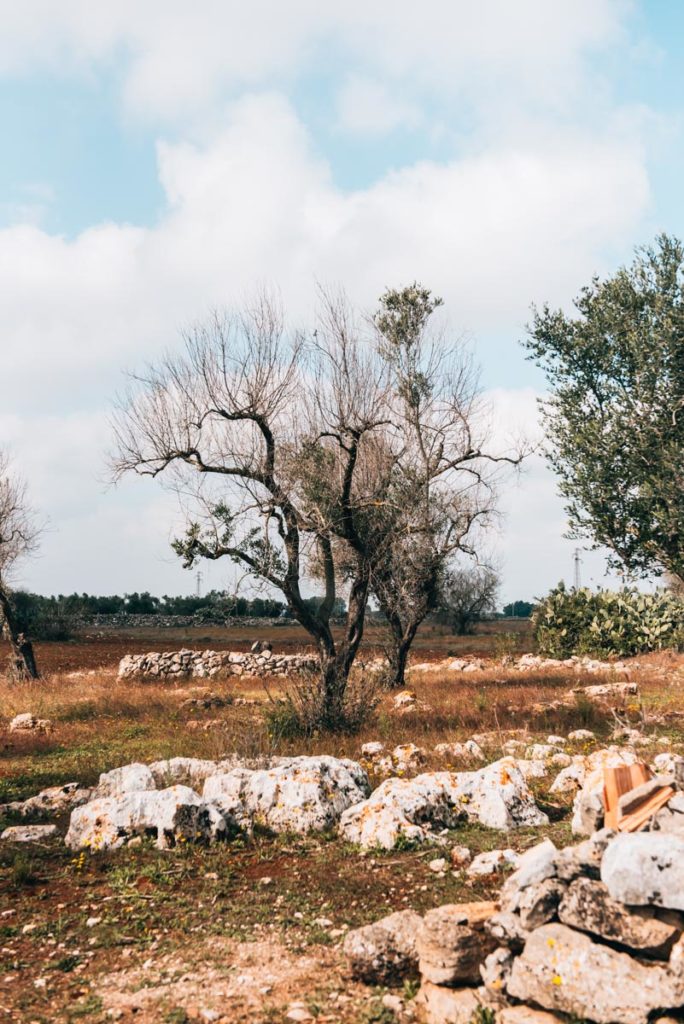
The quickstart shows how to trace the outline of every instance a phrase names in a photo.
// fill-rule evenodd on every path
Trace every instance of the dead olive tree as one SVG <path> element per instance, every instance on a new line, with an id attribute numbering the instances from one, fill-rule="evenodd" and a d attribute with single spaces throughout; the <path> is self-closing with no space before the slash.
<path id="1" fill-rule="evenodd" d="M 365 453 L 385 427 L 388 414 L 385 365 L 359 330 L 345 300 L 325 297 L 313 338 L 286 329 L 279 305 L 264 295 L 252 307 L 235 314 L 218 316 L 186 333 L 184 354 L 168 357 L 134 380 L 115 417 L 115 477 L 128 472 L 169 479 L 192 498 L 186 535 L 173 546 L 188 568 L 199 559 L 231 559 L 251 574 L 282 593 L 291 612 L 317 644 L 320 661 L 320 726 L 332 730 L 348 726 L 345 698 L 349 673 L 362 638 L 370 582 L 369 541 L 366 510 L 380 499 L 375 481 L 359 472 L 366 462 Z M 324 600 L 314 608 L 301 591 L 310 562 L 316 561 L 324 586 Z M 330 620 L 341 585 L 346 585 L 348 610 L 341 638 L 333 635 Z"/>
<path id="2" fill-rule="evenodd" d="M 21 678 L 38 678 L 38 672 L 31 642 L 22 633 L 17 622 L 11 598 L 11 581 L 17 563 L 35 549 L 40 531 L 36 523 L 34 514 L 28 502 L 25 483 L 12 472 L 8 456 L 0 450 L 0 625 L 11 646 L 10 671 L 13 676 Z"/>
<path id="3" fill-rule="evenodd" d="M 483 618 L 495 612 L 500 580 L 499 575 L 493 566 L 485 565 L 471 565 L 451 569 L 446 573 L 441 586 L 438 602 L 438 619 L 448 625 L 452 632 L 458 635 L 465 635 L 473 632 L 476 624 Z"/>
<path id="4" fill-rule="evenodd" d="M 421 622 L 437 605 L 449 566 L 456 554 L 476 555 L 484 530 L 496 512 L 497 483 L 501 470 L 519 464 L 526 454 L 523 444 L 503 453 L 496 453 L 488 435 L 488 419 L 472 360 L 463 345 L 432 330 L 430 320 L 442 301 L 416 283 L 399 290 L 387 290 L 373 319 L 376 349 L 389 375 L 387 445 L 375 454 L 386 466 L 375 471 L 388 480 L 371 559 L 371 589 L 387 621 L 390 637 L 387 652 L 390 664 L 390 685 L 402 686 L 409 651 Z"/>

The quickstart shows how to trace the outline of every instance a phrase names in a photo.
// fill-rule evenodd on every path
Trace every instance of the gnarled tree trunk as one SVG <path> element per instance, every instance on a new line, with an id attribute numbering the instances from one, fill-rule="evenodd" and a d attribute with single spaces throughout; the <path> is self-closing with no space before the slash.
<path id="1" fill-rule="evenodd" d="M 0 586 L 0 623 L 4 625 L 4 631 L 9 641 L 11 648 L 9 659 L 9 670 L 11 676 L 21 679 L 38 679 L 39 675 L 31 642 L 19 631 L 9 597 L 5 590 Z"/>

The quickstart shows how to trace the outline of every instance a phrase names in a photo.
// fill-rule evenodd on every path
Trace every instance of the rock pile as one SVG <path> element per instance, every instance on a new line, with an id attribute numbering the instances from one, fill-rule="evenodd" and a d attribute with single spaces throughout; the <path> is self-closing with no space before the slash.
<path id="1" fill-rule="evenodd" d="M 439 830 L 456 827 L 461 821 L 476 821 L 486 826 L 505 831 L 516 827 L 548 824 L 548 818 L 536 805 L 534 798 L 513 758 L 506 757 L 475 772 L 428 772 L 410 779 L 388 778 L 368 798 L 345 811 L 340 820 L 340 831 L 344 838 L 363 847 L 391 849 L 408 841 L 420 843 L 438 839 Z"/>
<path id="2" fill-rule="evenodd" d="M 419 973 L 422 983 L 418 998 L 429 1024 L 470 1024 L 477 1019 L 506 1024 L 548 1024 L 569 1019 L 606 1024 L 646 1024 L 650 1020 L 667 1020 L 667 1011 L 682 1010 L 684 994 L 684 839 L 663 834 L 622 834 L 604 830 L 576 846 L 558 850 L 549 839 L 524 853 L 501 891 L 499 902 L 439 906 L 419 920 L 408 910 L 347 934 L 343 945 L 355 977 L 368 982 L 396 982 Z"/>
<path id="3" fill-rule="evenodd" d="M 130 764 L 101 775 L 91 799 L 73 810 L 65 842 L 70 848 L 97 851 L 139 843 L 144 836 L 153 840 L 160 849 L 186 842 L 215 842 L 239 831 L 251 832 L 257 824 L 277 833 L 320 831 L 335 827 L 345 809 L 365 799 L 371 790 L 366 773 L 357 762 L 327 756 L 276 758 L 270 767 L 251 769 L 231 761 L 217 762 L 182 757 L 146 764 Z"/>
<path id="4" fill-rule="evenodd" d="M 568 768 L 562 771 L 551 786 L 550 793 L 568 791 L 575 779 L 580 787 L 573 799 L 572 834 L 589 836 L 603 827 L 606 814 L 605 799 L 605 786 L 606 772 L 615 769 L 629 768 L 638 764 L 638 757 L 632 749 L 613 746 L 595 752 L 585 758 L 580 758 Z M 638 830 L 678 833 L 684 837 L 684 757 L 671 753 L 661 753 L 654 760 L 655 775 L 635 788 L 630 788 L 619 797 L 617 812 L 619 817 L 626 816 L 640 805 L 648 807 L 649 797 L 659 791 L 664 793 L 665 799 L 646 814 Z"/>
<path id="5" fill-rule="evenodd" d="M 117 676 L 121 679 L 138 678 L 146 679 L 177 680 L 192 678 L 207 678 L 235 676 L 285 676 L 289 674 L 316 670 L 318 663 L 316 658 L 308 654 L 275 654 L 267 648 L 255 653 L 180 650 L 175 652 L 154 652 L 138 655 L 126 655 L 120 662 Z"/>

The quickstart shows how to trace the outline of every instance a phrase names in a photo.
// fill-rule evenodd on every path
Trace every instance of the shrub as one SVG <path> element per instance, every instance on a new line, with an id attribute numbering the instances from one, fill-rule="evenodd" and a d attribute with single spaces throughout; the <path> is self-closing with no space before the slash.
<path id="1" fill-rule="evenodd" d="M 318 677 L 315 673 L 303 673 L 291 683 L 283 697 L 274 698 L 269 695 L 270 704 L 265 713 L 267 730 L 272 740 L 278 741 L 313 736 L 325 730 L 325 709 Z M 335 731 L 350 734 L 358 733 L 372 717 L 381 699 L 382 693 L 382 682 L 376 678 L 356 673 L 348 679 L 341 716 Z"/>
<path id="2" fill-rule="evenodd" d="M 535 639 L 540 653 L 548 657 L 563 658 L 578 654 L 587 654 L 601 657 L 612 656 L 629 656 L 665 648 L 679 648 L 684 641 L 684 601 L 667 592 L 645 594 L 628 588 L 615 592 L 600 590 L 594 593 L 588 589 L 568 590 L 560 583 L 537 607 L 532 618 Z"/>

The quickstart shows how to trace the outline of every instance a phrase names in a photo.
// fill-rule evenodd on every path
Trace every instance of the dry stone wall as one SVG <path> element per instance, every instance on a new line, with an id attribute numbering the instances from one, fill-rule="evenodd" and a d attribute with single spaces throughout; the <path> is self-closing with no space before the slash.
<path id="1" fill-rule="evenodd" d="M 174 652 L 154 652 L 138 655 L 126 655 L 119 664 L 118 677 L 124 679 L 133 678 L 166 680 L 171 681 L 192 678 L 208 678 L 238 676 L 282 676 L 317 669 L 318 662 L 314 656 L 306 654 L 275 654 L 269 650 L 253 653 L 181 650 Z"/>

